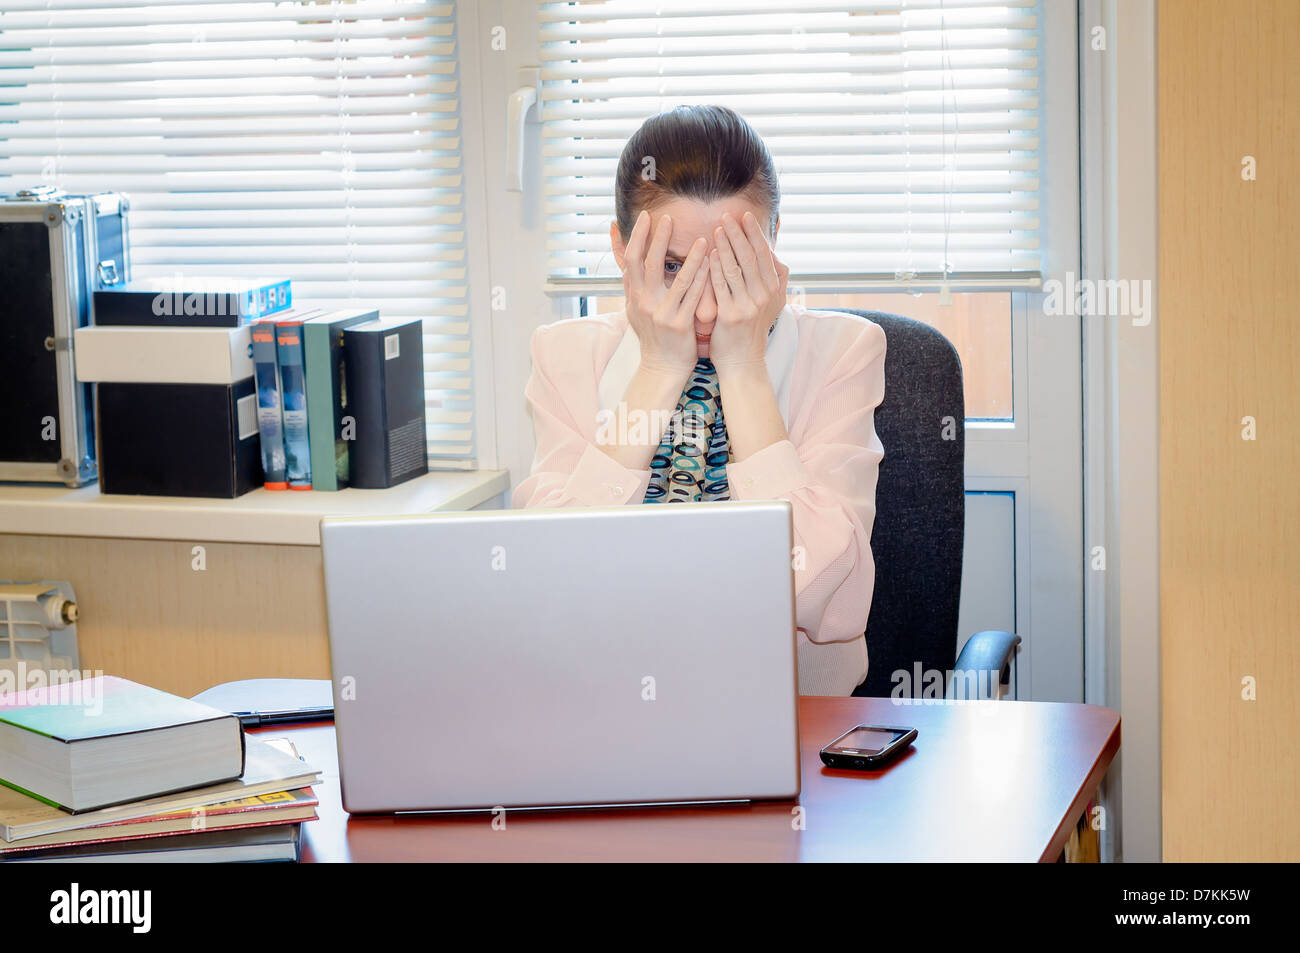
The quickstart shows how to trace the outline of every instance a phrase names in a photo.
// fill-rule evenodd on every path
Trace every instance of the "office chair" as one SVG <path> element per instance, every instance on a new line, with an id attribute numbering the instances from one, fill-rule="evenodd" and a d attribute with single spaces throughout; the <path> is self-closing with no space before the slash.
<path id="1" fill-rule="evenodd" d="M 876 569 L 874 594 L 866 630 L 869 665 L 867 680 L 854 691 L 855 696 L 889 697 L 895 690 L 894 672 L 907 672 L 912 697 L 922 697 L 923 685 L 915 683 L 917 662 L 922 672 L 943 672 L 945 697 L 956 687 L 950 672 L 971 673 L 986 694 L 990 687 L 1008 685 L 1019 636 L 994 629 L 973 634 L 957 657 L 958 625 L 964 534 L 964 395 L 961 363 L 955 348 L 939 331 L 921 322 L 888 313 L 839 308 L 877 323 L 886 334 L 885 395 L 875 414 L 875 427 L 884 449 L 876 491 L 876 515 L 870 544 Z"/>

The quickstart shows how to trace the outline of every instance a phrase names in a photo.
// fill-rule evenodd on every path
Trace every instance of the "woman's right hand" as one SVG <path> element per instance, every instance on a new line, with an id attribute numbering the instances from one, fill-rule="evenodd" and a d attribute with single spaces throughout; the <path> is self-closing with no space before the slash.
<path id="1" fill-rule="evenodd" d="M 698 237 L 669 287 L 665 285 L 664 260 L 672 229 L 671 217 L 663 214 L 652 227 L 650 213 L 641 210 L 625 249 L 623 275 L 627 318 L 640 344 L 642 368 L 653 373 L 679 376 L 683 381 L 696 363 L 698 351 L 694 330 L 695 310 L 706 286 L 709 273 L 706 256 L 707 241 Z"/>

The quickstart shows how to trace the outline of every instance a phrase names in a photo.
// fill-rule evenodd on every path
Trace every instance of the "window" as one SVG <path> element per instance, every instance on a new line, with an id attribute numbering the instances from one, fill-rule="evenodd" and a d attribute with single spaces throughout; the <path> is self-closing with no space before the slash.
<path id="1" fill-rule="evenodd" d="M 287 276 L 293 280 L 295 300 L 333 307 L 365 303 L 392 317 L 420 317 L 424 330 L 428 433 L 432 466 L 472 467 L 475 456 L 454 4 L 409 0 L 129 3 L 100 0 L 6 0 L 0 16 L 0 192 L 49 183 L 70 192 L 123 191 L 131 198 L 131 255 L 134 276 Z"/>
<path id="2" fill-rule="evenodd" d="M 520 394 L 529 374 L 529 337 L 539 325 L 618 304 L 621 286 L 606 250 L 612 211 L 612 169 L 625 139 L 643 117 L 696 95 L 725 102 L 728 95 L 797 95 L 810 106 L 784 118 L 785 133 L 763 126 L 777 118 L 732 101 L 769 142 L 790 148 L 806 167 L 817 158 L 811 143 L 854 143 L 844 128 L 876 113 L 840 113 L 830 108 L 849 85 L 860 99 L 893 81 L 890 71 L 916 65 L 945 47 L 941 29 L 913 30 L 922 16 L 948 23 L 946 47 L 966 57 L 963 76 L 953 61 L 952 87 L 967 81 L 964 105 L 984 104 L 947 127 L 970 163 L 1004 163 L 1000 176 L 1024 189 L 953 192 L 984 203 L 1006 202 L 1002 216 L 1023 225 L 984 232 L 1019 270 L 975 270 L 975 246 L 950 255 L 949 303 L 940 303 L 940 283 L 917 259 L 913 281 L 894 259 L 833 274 L 816 259 L 801 264 L 782 247 L 797 218 L 785 202 L 778 250 L 793 267 L 792 284 L 808 306 L 882 309 L 938 325 L 960 351 L 967 385 L 966 534 L 959 641 L 984 628 L 1015 630 L 1024 640 L 1017 665 L 1016 697 L 1076 701 L 1083 698 L 1083 522 L 1080 318 L 1047 311 L 1037 283 L 1079 277 L 1079 89 L 1080 15 L 1075 3 L 971 3 L 967 0 L 895 0 L 854 3 L 715 0 L 692 9 L 679 0 L 597 0 L 569 4 L 507 0 L 479 6 L 478 32 L 510 36 L 510 42 L 483 55 L 485 164 L 468 164 L 469 174 L 485 168 L 490 279 L 508 293 L 508 308 L 493 312 L 490 340 L 501 356 L 494 381 L 498 445 L 516 483 L 530 471 L 533 427 Z M 905 230 L 885 239 L 868 209 L 889 191 L 832 192 L 838 202 L 858 202 L 859 216 L 827 221 L 850 240 L 866 234 L 884 253 L 905 251 Z M 980 91 L 970 85 L 974 56 L 987 57 L 1002 83 Z M 646 99 L 632 115 L 626 99 L 599 99 L 592 88 L 614 91 L 636 82 Z M 505 155 L 524 156 L 520 192 L 504 188 Z M 539 89 L 541 108 L 522 125 L 508 107 Z M 940 209 L 944 193 L 913 190 L 913 225 L 924 201 Z M 600 53 L 616 46 L 644 53 L 617 66 Z M 866 129 L 857 140 L 882 146 L 902 142 L 902 128 L 891 141 Z M 858 34 L 826 28 L 832 16 L 853 17 Z M 943 156 L 942 108 L 927 137 Z M 916 82 L 943 89 L 943 68 L 919 76 Z M 714 35 L 689 34 L 717 17 L 726 18 Z M 798 69 L 773 77 L 788 48 Z M 831 69 L 831 57 L 852 61 L 857 75 Z M 996 149 L 975 134 L 1024 145 Z M 709 60 L 731 63 L 731 73 L 708 69 Z M 787 202 L 812 200 L 786 187 Z M 981 116 L 987 128 L 971 130 L 970 116 Z M 954 203 L 952 218 L 976 211 Z M 790 168 L 774 145 L 777 169 Z M 891 156 L 882 147 L 861 156 Z"/>
<path id="3" fill-rule="evenodd" d="M 782 258 L 792 269 L 790 283 L 811 292 L 934 287 L 946 276 L 951 289 L 1035 287 L 1039 281 L 1037 0 L 870 0 L 854 3 L 787 3 L 774 0 L 720 0 L 704 5 L 688 0 L 606 0 L 594 3 L 544 3 L 540 13 L 543 167 L 551 288 L 589 293 L 618 290 L 617 267 L 607 246 L 614 170 L 622 146 L 645 117 L 680 104 L 717 102 L 730 106 L 751 122 L 775 155 L 782 186 Z"/>
<path id="4" fill-rule="evenodd" d="M 546 3 L 540 14 L 544 178 L 551 292 L 617 296 L 622 290 L 609 246 L 614 168 L 623 144 L 645 117 L 679 104 L 714 102 L 732 106 L 756 128 L 774 154 L 782 188 L 782 224 L 777 253 L 791 268 L 790 288 L 807 307 L 891 310 L 939 327 L 958 349 L 966 369 L 966 410 L 969 420 L 1012 419 L 1012 291 L 1039 285 L 1039 25 L 1035 0 L 896 0 L 885 2 L 783 4 L 726 0 L 704 6 L 684 1 L 607 0 L 595 3 Z M 596 311 L 619 310 L 621 297 L 591 298 L 580 307 Z"/>
<path id="5" fill-rule="evenodd" d="M 793 269 L 790 283 L 808 306 L 886 310 L 937 325 L 961 353 L 966 384 L 966 532 L 959 641 L 982 628 L 1014 630 L 1024 638 L 1017 665 L 1016 698 L 1082 699 L 1082 494 L 1081 318 L 1048 311 L 1039 283 L 1080 274 L 1079 13 L 1075 3 L 950 0 L 803 0 L 718 0 L 692 8 L 680 0 L 606 0 L 542 4 L 505 0 L 483 6 L 482 33 L 500 24 L 511 43 L 486 58 L 484 130 L 487 156 L 524 155 L 522 192 L 493 188 L 505 164 L 488 162 L 492 277 L 509 290 L 509 310 L 495 313 L 492 341 L 507 357 L 498 367 L 497 440 L 517 482 L 530 471 L 533 426 L 519 397 L 528 375 L 530 334 L 540 324 L 620 305 L 621 286 L 608 246 L 614 160 L 642 118 L 680 102 L 721 101 L 737 108 L 771 145 L 786 186 L 778 251 Z M 855 254 L 849 262 L 785 244 L 801 217 L 816 218 Z M 540 88 L 540 111 L 525 124 L 507 123 L 512 94 Z M 895 167 L 902 189 L 880 185 L 890 162 L 908 154 L 931 165 L 928 179 Z M 825 152 L 827 182 L 855 176 L 877 188 L 819 190 L 814 167 Z M 944 213 L 949 217 L 949 297 L 940 295 Z M 947 168 L 966 175 L 964 188 L 941 189 Z"/>

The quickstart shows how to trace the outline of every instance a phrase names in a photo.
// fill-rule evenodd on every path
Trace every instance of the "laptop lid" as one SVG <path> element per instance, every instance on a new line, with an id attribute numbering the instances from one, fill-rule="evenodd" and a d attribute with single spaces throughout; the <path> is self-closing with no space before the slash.
<path id="1" fill-rule="evenodd" d="M 603 508 L 510 510 L 370 518 L 324 518 L 322 545 L 343 801 L 350 813 L 796 797 L 799 790 L 796 651 L 790 503 L 770 501 Z"/>

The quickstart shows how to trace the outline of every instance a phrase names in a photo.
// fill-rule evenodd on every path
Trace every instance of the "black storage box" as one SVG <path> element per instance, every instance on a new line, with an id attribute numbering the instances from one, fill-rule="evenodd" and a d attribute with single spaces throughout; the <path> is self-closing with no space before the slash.
<path id="1" fill-rule="evenodd" d="M 254 379 L 250 377 L 232 384 L 203 384 L 102 382 L 97 384 L 100 486 L 103 493 L 235 498 L 263 484 Z"/>

